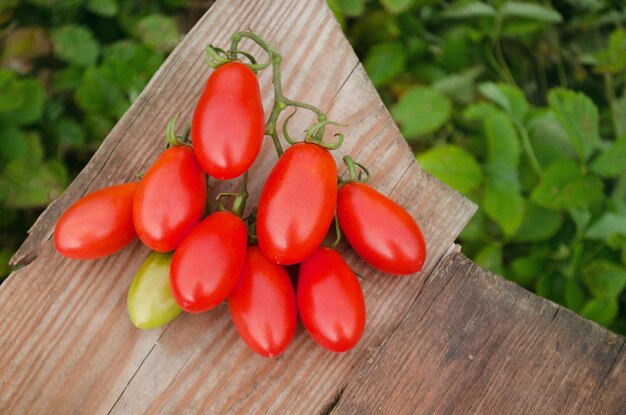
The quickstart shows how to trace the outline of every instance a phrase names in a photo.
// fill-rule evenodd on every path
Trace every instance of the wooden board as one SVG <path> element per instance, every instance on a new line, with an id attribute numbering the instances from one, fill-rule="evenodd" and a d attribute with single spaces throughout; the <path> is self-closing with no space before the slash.
<path id="1" fill-rule="evenodd" d="M 456 255 L 444 257 L 455 248 L 452 243 L 476 207 L 420 169 L 323 0 L 217 1 L 174 51 L 69 189 L 43 213 L 12 262 L 20 266 L 0 288 L 0 413 L 100 414 L 173 413 L 285 413 L 370 412 L 466 412 L 475 407 L 486 413 L 523 412 L 528 408 L 569 408 L 610 413 L 623 404 L 624 372 L 623 339 L 562 310 L 558 312 L 554 305 L 480 270 Z M 246 348 L 233 329 L 225 306 L 201 315 L 183 315 L 163 329 L 143 331 L 133 328 L 126 315 L 126 295 L 130 280 L 149 251 L 137 242 L 111 258 L 86 262 L 70 261 L 56 254 L 50 240 L 55 222 L 63 210 L 86 192 L 131 179 L 148 167 L 163 148 L 163 131 L 168 120 L 180 110 L 182 119 L 189 119 L 209 71 L 201 54 L 207 42 L 226 47 L 231 32 L 249 29 L 260 33 L 281 51 L 286 95 L 319 106 L 345 125 L 346 143 L 336 158 L 347 152 L 371 168 L 373 185 L 408 208 L 421 225 L 428 243 L 428 259 L 423 272 L 408 278 L 393 278 L 373 271 L 343 244 L 340 251 L 361 276 L 368 310 L 365 336 L 354 350 L 340 355 L 323 351 L 300 327 L 289 350 L 277 359 L 263 359 Z M 276 159 L 270 142 L 266 142 L 251 174 L 251 206 L 256 203 L 261 185 Z M 266 110 L 271 103 L 271 80 L 268 70 L 259 75 Z M 312 119 L 298 115 L 292 131 L 302 131 Z M 214 193 L 237 186 L 237 181 L 212 184 Z M 567 396 L 586 390 L 584 401 Z M 555 394 L 538 396 L 542 388 Z M 536 372 L 543 376 L 541 382 L 531 375 Z"/>
<path id="2" fill-rule="evenodd" d="M 447 257 L 432 276 L 401 323 L 378 353 L 365 363 L 349 377 L 346 389 L 332 414 L 412 414 L 457 413 L 512 414 L 626 414 L 626 362 L 623 338 L 511 283 L 478 267 L 459 253 Z"/>
<path id="3" fill-rule="evenodd" d="M 323 411 L 344 386 L 347 374 L 383 342 L 411 305 L 426 278 L 473 213 L 473 204 L 421 171 L 324 1 L 269 1 L 218 1 L 176 48 L 128 112 L 110 134 L 89 164 L 63 195 L 45 211 L 12 261 L 25 267 L 13 273 L 0 288 L 1 339 L 0 348 L 0 413 L 82 413 L 197 412 L 203 413 L 280 412 L 307 413 Z M 289 97 L 314 104 L 329 112 L 330 117 L 347 124 L 345 146 L 335 156 L 339 160 L 346 151 L 371 168 L 373 185 L 408 208 L 421 225 L 428 243 L 428 259 L 423 272 L 410 278 L 394 278 L 374 272 L 344 245 L 340 248 L 349 263 L 365 278 L 363 284 L 368 310 L 367 330 L 357 348 L 343 355 L 328 353 L 316 345 L 301 328 L 289 350 L 278 359 L 268 360 L 252 354 L 238 338 L 224 306 L 203 315 L 183 315 L 164 329 L 142 332 L 132 327 L 126 315 L 126 293 L 131 280 L 149 250 L 136 243 L 111 258 L 87 262 L 67 261 L 54 252 L 50 238 L 58 215 L 82 194 L 108 185 L 130 180 L 149 166 L 163 147 L 163 131 L 169 119 L 180 110 L 182 119 L 189 119 L 209 71 L 202 57 L 206 43 L 227 46 L 231 32 L 248 29 L 254 30 L 278 48 L 284 57 L 284 91 Z M 276 157 L 268 140 L 251 173 L 251 205 L 255 204 L 262 184 Z M 266 110 L 271 105 L 271 74 L 265 70 L 259 77 Z M 302 132 L 313 119 L 299 116 L 292 128 Z M 236 181 L 212 185 L 214 194 L 237 185 Z"/>

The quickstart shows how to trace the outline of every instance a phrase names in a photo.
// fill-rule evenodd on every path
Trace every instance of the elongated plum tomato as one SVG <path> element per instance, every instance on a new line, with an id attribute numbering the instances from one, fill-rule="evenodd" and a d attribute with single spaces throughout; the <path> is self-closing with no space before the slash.
<path id="1" fill-rule="evenodd" d="M 259 247 L 266 257 L 275 263 L 283 265 L 291 265 L 302 261 L 312 254 L 322 243 L 334 216 L 337 193 L 337 171 L 335 162 L 329 151 L 317 145 L 308 143 L 299 143 L 290 147 L 280 158 L 271 172 L 262 190 L 258 206 L 257 223 L 257 232 Z"/>
<path id="2" fill-rule="evenodd" d="M 240 336 L 251 349 L 258 354 L 265 357 L 273 357 L 279 355 L 287 348 L 295 333 L 297 318 L 297 314 L 295 293 L 289 276 L 283 267 L 272 263 L 264 257 L 258 247 L 254 246 L 248 248 L 242 275 L 228 300 L 231 318 Z"/>
<path id="3" fill-rule="evenodd" d="M 254 161 L 259 153 L 264 135 L 264 115 L 258 81 L 253 71 L 244 64 L 237 62 L 230 62 L 217 68 L 209 77 L 204 90 L 197 104 L 193 115 L 191 135 L 195 154 L 201 166 L 210 175 L 221 180 L 234 178 L 244 173 Z"/>
<path id="4" fill-rule="evenodd" d="M 140 183 L 135 197 L 133 211 L 133 219 L 137 233 L 142 242 L 153 250 L 160 252 L 167 252 L 176 249 L 183 239 L 200 221 L 205 210 L 206 198 L 206 186 L 205 175 L 195 159 L 193 151 L 187 146 L 182 145 L 172 147 L 164 151 L 145 174 Z"/>
<path id="5" fill-rule="evenodd" d="M 412 274 L 421 270 L 426 256 L 426 245 L 420 228 L 408 212 L 395 202 L 364 183 L 352 182 L 341 186 L 338 193 L 337 216 L 341 230 L 352 248 L 366 261 L 375 268 L 387 273 L 397 275 L 405 275 Z"/>
<path id="6" fill-rule="evenodd" d="M 60 254 L 68 258 L 82 260 L 96 259 L 110 255 L 122 249 L 136 238 L 136 234 L 132 219 L 133 201 L 138 183 L 129 183 L 109 187 L 90 193 L 77 201 L 64 212 L 55 227 L 54 238 L 55 247 Z"/>
<path id="7" fill-rule="evenodd" d="M 159 327 L 168 323 L 178 316 L 182 311 L 174 299 L 170 289 L 169 276 L 172 253 L 159 253 L 152 251 L 143 263 L 134 278 L 129 289 L 127 300 L 127 308 L 130 319 L 134 326 L 141 329 L 151 329 Z"/>
<path id="8" fill-rule="evenodd" d="M 300 264 L 299 277 L 297 287 L 297 299 L 298 311 L 304 326 L 313 339 L 320 345 L 326 349 L 335 352 L 344 352 L 354 347 L 358 342 L 363 334 L 365 323 L 365 304 L 362 289 L 356 277 L 339 253 L 330 248 L 322 247 Z"/>
<path id="9" fill-rule="evenodd" d="M 192 313 L 204 312 L 218 305 L 230 295 L 241 275 L 245 259 L 247 244 L 247 232 L 245 224 L 237 215 L 229 212 L 216 212 L 204 219 L 183 241 L 175 252 L 173 258 L 170 273 L 170 283 L 174 297 L 183 310 Z"/>

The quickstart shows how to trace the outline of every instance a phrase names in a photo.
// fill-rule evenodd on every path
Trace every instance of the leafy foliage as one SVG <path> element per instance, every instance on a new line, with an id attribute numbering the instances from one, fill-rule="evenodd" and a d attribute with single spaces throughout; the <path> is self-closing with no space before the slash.
<path id="1" fill-rule="evenodd" d="M 66 186 L 87 162 L 102 140 L 138 95 L 180 37 L 179 25 L 171 14 L 183 11 L 183 2 L 179 0 L 162 0 L 140 4 L 133 0 L 30 0 L 26 2 L 4 1 L 0 7 L 0 244 L 0 279 L 9 273 L 7 262 L 42 209 L 62 193 Z"/>
<path id="2" fill-rule="evenodd" d="M 626 332 L 626 6 L 621 1 L 603 0 L 584 1 L 562 0 L 549 3 L 537 1 L 487 0 L 328 0 L 343 27 L 423 168 L 479 204 L 479 210 L 459 238 L 465 253 L 477 263 L 614 330 Z"/>

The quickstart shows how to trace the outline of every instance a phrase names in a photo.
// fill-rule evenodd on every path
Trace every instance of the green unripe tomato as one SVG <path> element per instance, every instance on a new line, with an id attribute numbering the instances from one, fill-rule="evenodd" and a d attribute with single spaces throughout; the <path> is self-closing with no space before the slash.
<path id="1" fill-rule="evenodd" d="M 132 323 L 139 329 L 151 329 L 159 327 L 168 323 L 178 316 L 182 310 L 173 298 L 170 287 L 169 276 L 172 253 L 151 252 L 141 266 L 134 278 L 129 290 L 127 302 L 128 314 Z"/>

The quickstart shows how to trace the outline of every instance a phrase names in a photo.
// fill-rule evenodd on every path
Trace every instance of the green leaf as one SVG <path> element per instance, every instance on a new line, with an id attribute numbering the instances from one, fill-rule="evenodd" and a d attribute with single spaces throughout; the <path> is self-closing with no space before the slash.
<path id="1" fill-rule="evenodd" d="M 428 172 L 461 193 L 468 194 L 477 188 L 482 183 L 482 171 L 480 166 L 471 153 L 456 145 L 449 144 L 432 148 L 418 156 L 417 159 L 422 167 Z"/>
<path id="2" fill-rule="evenodd" d="M 564 294 L 565 306 L 573 311 L 578 312 L 582 309 L 589 298 L 578 282 L 570 279 L 565 282 Z"/>
<path id="3" fill-rule="evenodd" d="M 392 113 L 395 119 L 400 123 L 400 127 L 406 138 L 413 138 L 435 132 L 437 130 L 447 122 L 451 114 L 451 104 L 448 98 L 440 93 L 436 90 L 430 87 L 415 86 L 405 92 L 400 98 L 397 104 L 392 107 Z"/>
<path id="4" fill-rule="evenodd" d="M 617 298 L 621 293 L 626 285 L 626 269 L 623 264 L 618 264 L 605 260 L 598 260 L 591 263 L 583 269 L 582 278 L 587 287 L 594 297 L 601 298 Z"/>
<path id="5" fill-rule="evenodd" d="M 486 225 L 487 227 L 485 216 L 479 208 L 469 222 L 462 231 L 459 237 L 461 241 L 480 241 L 485 238 L 486 232 Z"/>
<path id="6" fill-rule="evenodd" d="M 581 93 L 558 88 L 551 90 L 548 94 L 548 102 L 550 107 L 555 114 L 559 122 L 567 133 L 569 139 L 573 145 L 577 152 L 581 161 L 585 162 L 599 143 L 599 133 L 598 110 L 594 103 L 588 97 Z"/>
<path id="7" fill-rule="evenodd" d="M 594 56 L 596 61 L 595 64 L 595 71 L 602 73 L 622 73 L 626 68 L 626 33 L 621 26 L 611 33 L 607 49 L 598 51 Z"/>
<path id="8" fill-rule="evenodd" d="M 543 254 L 532 254 L 527 256 L 521 256 L 514 259 L 511 263 L 511 273 L 506 275 L 509 279 L 524 287 L 528 287 L 544 273 L 547 265 L 547 257 Z"/>
<path id="9" fill-rule="evenodd" d="M 563 20 L 562 16 L 555 10 L 538 4 L 512 1 L 508 1 L 502 5 L 499 10 L 501 16 L 505 18 L 520 18 L 547 23 L 558 23 Z"/>
<path id="10" fill-rule="evenodd" d="M 400 42 L 387 42 L 389 43 L 378 44 L 370 48 L 364 62 L 364 66 L 370 78 L 375 86 L 379 87 L 388 83 L 392 80 L 399 74 L 404 71 L 406 62 L 406 53 L 405 48 Z"/>
<path id="11" fill-rule="evenodd" d="M 180 39 L 180 35 L 175 18 L 158 14 L 151 14 L 141 19 L 137 25 L 137 32 L 139 37 L 144 43 L 158 51 L 171 51 L 178 43 Z"/>
<path id="12" fill-rule="evenodd" d="M 68 145 L 74 147 L 80 147 L 85 141 L 85 133 L 80 124 L 69 118 L 61 118 L 55 125 L 55 134 L 57 138 L 57 142 L 63 145 Z"/>
<path id="13" fill-rule="evenodd" d="M 116 119 L 121 117 L 130 105 L 130 102 L 116 82 L 112 82 L 113 75 L 110 72 L 109 68 L 96 68 L 92 67 L 87 69 L 84 74 L 80 85 L 75 92 L 75 98 L 76 102 L 81 109 L 88 113 L 94 113 L 107 114 Z"/>
<path id="14" fill-rule="evenodd" d="M 483 71 L 482 67 L 475 67 L 459 73 L 449 75 L 446 77 L 438 80 L 432 84 L 432 87 L 448 97 L 452 100 L 460 104 L 468 104 L 474 100 L 475 96 L 475 80 Z"/>
<path id="15" fill-rule="evenodd" d="M 507 237 L 511 236 L 515 233 L 522 223 L 524 218 L 524 199 L 518 191 L 502 182 L 498 184 L 492 181 L 488 181 L 485 187 L 482 206 L 487 216 L 496 222 Z"/>
<path id="16" fill-rule="evenodd" d="M 560 229 L 562 222 L 562 216 L 560 212 L 543 208 L 529 201 L 525 205 L 524 219 L 521 225 L 511 239 L 516 242 L 534 242 L 547 240 L 553 236 Z"/>
<path id="17" fill-rule="evenodd" d="M 69 24 L 52 31 L 52 42 L 55 56 L 67 62 L 80 66 L 87 66 L 95 64 L 99 54 L 99 45 L 87 27 Z"/>
<path id="18" fill-rule="evenodd" d="M 621 138 L 626 138 L 626 94 L 613 103 L 612 112 L 613 116 L 613 120 L 615 132 L 616 137 Z"/>
<path id="19" fill-rule="evenodd" d="M 0 148 L 0 156 L 8 161 L 19 159 L 34 163 L 38 163 L 43 159 L 44 151 L 39 135 L 32 133 L 26 133 L 14 127 L 6 127 L 2 129 L 3 144 Z"/>
<path id="20" fill-rule="evenodd" d="M 622 215 L 612 212 L 606 212 L 585 231 L 585 238 L 590 239 L 604 240 L 612 235 L 619 234 L 626 235 L 626 215 Z"/>
<path id="21" fill-rule="evenodd" d="M 494 113 L 503 113 L 500 109 L 491 103 L 483 102 L 479 102 L 468 105 L 463 112 L 463 117 L 470 121 L 482 121 L 490 115 Z"/>
<path id="22" fill-rule="evenodd" d="M 498 110 L 489 114 L 484 121 L 484 130 L 487 141 L 488 157 L 488 173 L 492 180 L 500 187 L 509 186 L 514 192 L 519 192 L 519 185 L 518 170 L 520 154 L 520 149 L 519 140 L 515 128 L 507 116 Z"/>
<path id="23" fill-rule="evenodd" d="M 4 112 L 13 110 L 19 107 L 24 102 L 24 96 L 22 95 L 20 86 L 14 73 L 8 69 L 0 68 L 0 112 Z"/>
<path id="24" fill-rule="evenodd" d="M 457 3 L 449 7 L 442 13 L 442 17 L 453 19 L 464 19 L 480 17 L 493 17 L 496 15 L 496 11 L 490 4 L 478 1 L 471 2 L 462 4 L 461 3 Z"/>
<path id="25" fill-rule="evenodd" d="M 386 9 L 392 13 L 396 14 L 406 10 L 413 4 L 413 0 L 380 0 L 382 4 Z"/>
<path id="26" fill-rule="evenodd" d="M 51 84 L 52 88 L 55 92 L 66 92 L 74 90 L 79 86 L 83 76 L 84 68 L 76 66 L 69 66 L 59 70 L 54 73 Z"/>
<path id="27" fill-rule="evenodd" d="M 86 8 L 90 11 L 98 15 L 105 17 L 112 17 L 116 15 L 118 11 L 118 5 L 116 0 L 88 0 L 86 4 Z"/>
<path id="28" fill-rule="evenodd" d="M 534 190 L 531 197 L 534 202 L 540 206 L 551 209 L 584 208 L 603 198 L 603 183 L 597 176 L 589 175 L 584 175 L 576 163 L 568 159 L 561 159 L 553 163 L 544 170 L 543 175 L 539 184 Z"/>
<path id="29" fill-rule="evenodd" d="M 336 4 L 345 15 L 350 16 L 358 16 L 364 13 L 366 0 L 335 0 Z"/>
<path id="30" fill-rule="evenodd" d="M 486 82 L 479 85 L 479 92 L 485 97 L 498 105 L 503 109 L 514 119 L 520 122 L 522 122 L 527 114 L 530 106 L 523 93 L 517 88 L 506 84 Z"/>
<path id="31" fill-rule="evenodd" d="M 539 111 L 529 117 L 525 125 L 529 132 L 531 144 L 534 150 L 536 156 L 541 166 L 546 166 L 559 159 L 566 157 L 576 160 L 577 154 L 575 149 L 568 137 L 567 133 L 558 121 L 554 113 L 548 109 L 544 111 Z"/>
<path id="32" fill-rule="evenodd" d="M 555 273 L 546 273 L 541 276 L 537 282 L 536 289 L 536 293 L 541 296 L 555 302 L 560 303 L 564 303 L 564 292 L 566 281 L 562 275 Z"/>
<path id="33" fill-rule="evenodd" d="M 500 246 L 494 245 L 488 245 L 479 251 L 474 258 L 474 262 L 478 265 L 496 274 L 501 275 L 503 274 L 503 265 L 502 250 Z"/>
<path id="34" fill-rule="evenodd" d="M 67 182 L 67 174 L 64 167 L 61 163 L 54 161 L 47 162 L 42 164 L 35 164 L 27 160 L 18 159 L 11 162 L 6 166 L 0 178 L 0 199 L 4 201 L 6 207 L 13 208 L 28 208 L 45 206 L 61 194 Z"/>
<path id="35" fill-rule="evenodd" d="M 619 305 L 616 299 L 594 298 L 587 302 L 580 312 L 582 316 L 598 323 L 604 326 L 610 325 L 615 319 L 619 310 Z"/>
<path id="36" fill-rule="evenodd" d="M 594 159 L 590 166 L 591 171 L 603 177 L 607 177 L 607 178 L 620 176 L 626 169 L 626 136 L 624 136 L 602 152 L 599 156 Z"/>

